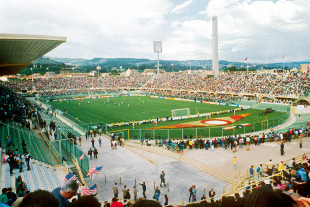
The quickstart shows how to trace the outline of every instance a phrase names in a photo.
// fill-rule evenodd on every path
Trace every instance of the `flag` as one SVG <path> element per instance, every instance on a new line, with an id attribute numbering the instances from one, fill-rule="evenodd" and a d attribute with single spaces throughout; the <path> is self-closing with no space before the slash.
<path id="1" fill-rule="evenodd" d="M 96 167 L 91 168 L 88 173 L 87 176 L 93 175 L 94 174 L 98 174 L 99 172 L 103 167 L 104 166 L 98 167 L 94 166 Z"/>
<path id="2" fill-rule="evenodd" d="M 243 60 L 246 61 L 247 61 L 247 57 Z"/>
<path id="3" fill-rule="evenodd" d="M 84 152 L 79 159 L 79 160 L 83 160 L 85 155 Z"/>
<path id="4" fill-rule="evenodd" d="M 5 163 L 9 157 L 9 155 L 7 155 L 3 158 L 2 162 Z"/>
<path id="5" fill-rule="evenodd" d="M 69 172 L 70 173 L 66 175 L 65 178 L 64 182 L 67 182 L 69 180 L 77 180 L 76 176 Z"/>
<path id="6" fill-rule="evenodd" d="M 95 184 L 89 188 L 83 187 L 82 190 L 82 194 L 85 195 L 90 195 L 95 194 L 98 190 L 96 184 Z"/>

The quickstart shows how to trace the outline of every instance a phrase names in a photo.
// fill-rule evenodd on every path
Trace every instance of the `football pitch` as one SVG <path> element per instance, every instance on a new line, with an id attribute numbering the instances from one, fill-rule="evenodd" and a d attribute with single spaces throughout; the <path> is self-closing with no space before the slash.
<path id="1" fill-rule="evenodd" d="M 111 97 L 96 99 L 84 99 L 64 101 L 54 101 L 50 102 L 51 105 L 63 111 L 67 110 L 67 113 L 75 119 L 95 125 L 97 123 L 107 123 L 107 124 L 124 122 L 137 121 L 169 117 L 171 117 L 171 110 L 174 109 L 190 108 L 190 114 L 216 112 L 231 109 L 236 107 L 231 106 L 193 102 L 141 96 L 127 96 L 123 97 Z M 272 113 L 266 114 L 265 116 L 259 115 L 262 110 L 252 108 L 236 112 L 236 115 L 251 113 L 251 115 L 233 124 L 252 123 L 257 123 L 266 120 L 277 119 L 287 113 L 283 112 L 275 111 Z M 163 126 L 187 122 L 190 120 L 176 120 L 174 121 L 162 122 L 158 123 L 159 126 Z M 138 125 L 135 127 L 145 129 L 154 127 L 154 124 L 150 123 L 146 124 Z M 234 115 L 234 113 L 223 113 L 225 114 L 213 115 L 212 118 L 220 118 Z M 206 119 L 206 117 L 198 117 L 198 118 L 189 119 L 194 121 Z M 132 128 L 132 126 L 123 126 L 117 128 L 120 129 Z"/>
<path id="2" fill-rule="evenodd" d="M 54 101 L 50 102 L 51 105 L 63 111 L 67 110 L 67 113 L 75 118 L 87 123 L 98 123 L 102 122 L 110 124 L 111 123 L 135 121 L 141 121 L 143 120 L 160 118 L 171 117 L 171 110 L 176 109 L 189 108 L 191 114 L 214 112 L 236 108 L 232 106 L 228 106 L 185 101 L 156 98 L 141 96 L 126 96 L 124 97 L 112 97 L 96 99 L 85 99 L 65 101 Z"/>

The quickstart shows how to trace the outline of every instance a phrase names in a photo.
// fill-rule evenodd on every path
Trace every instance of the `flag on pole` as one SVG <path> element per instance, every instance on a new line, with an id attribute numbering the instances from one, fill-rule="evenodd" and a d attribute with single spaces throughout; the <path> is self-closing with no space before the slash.
<path id="1" fill-rule="evenodd" d="M 79 159 L 79 160 L 83 160 L 85 156 L 84 152 Z"/>
<path id="2" fill-rule="evenodd" d="M 247 57 L 243 60 L 246 61 L 247 61 Z"/>
<path id="3" fill-rule="evenodd" d="M 89 188 L 83 187 L 82 190 L 82 194 L 85 195 L 90 195 L 95 194 L 98 190 L 96 184 L 95 184 Z"/>
<path id="4" fill-rule="evenodd" d="M 98 174 L 99 172 L 103 167 L 104 166 L 98 167 L 94 166 L 96 167 L 91 168 L 88 173 L 87 176 L 93 175 L 94 174 Z"/>
<path id="5" fill-rule="evenodd" d="M 66 175 L 65 178 L 64 182 L 67 182 L 69 180 L 77 180 L 76 176 L 69 172 L 70 173 Z"/>

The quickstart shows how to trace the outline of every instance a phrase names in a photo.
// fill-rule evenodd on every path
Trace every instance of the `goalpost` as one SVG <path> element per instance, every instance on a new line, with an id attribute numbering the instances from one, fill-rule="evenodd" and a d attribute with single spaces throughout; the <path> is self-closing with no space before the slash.
<path id="1" fill-rule="evenodd" d="M 172 116 L 173 117 L 188 116 L 190 115 L 190 109 L 188 108 L 184 108 L 182 109 L 175 109 L 171 110 Z"/>

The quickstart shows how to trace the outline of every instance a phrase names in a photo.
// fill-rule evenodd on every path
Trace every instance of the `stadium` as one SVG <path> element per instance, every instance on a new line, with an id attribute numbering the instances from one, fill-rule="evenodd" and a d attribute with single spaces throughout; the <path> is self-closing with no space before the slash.
<path id="1" fill-rule="evenodd" d="M 213 70 L 172 70 L 159 65 L 159 47 L 157 69 L 146 68 L 138 71 L 129 68 L 122 72 L 98 73 L 105 65 L 89 66 L 93 71 L 84 73 L 79 65 L 60 65 L 54 61 L 47 67 L 37 68 L 42 57 L 66 42 L 68 38 L 61 36 L 7 34 L 1 33 L 0 38 L 0 68 L 1 82 L 0 111 L 1 157 L 0 185 L 2 190 L 1 201 L 7 206 L 31 206 L 34 202 L 41 206 L 111 206 L 150 206 L 254 206 L 257 199 L 263 202 L 260 206 L 293 206 L 298 198 L 309 199 L 310 157 L 309 131 L 310 127 L 310 75 L 309 64 L 302 64 L 299 69 L 275 70 L 248 70 L 240 71 L 219 70 L 218 51 L 217 45 L 212 51 Z M 213 31 L 212 36 L 213 46 L 217 44 L 217 17 L 212 16 Z M 28 75 L 21 75 L 23 70 L 28 71 Z M 33 73 L 34 69 L 41 73 Z"/>

